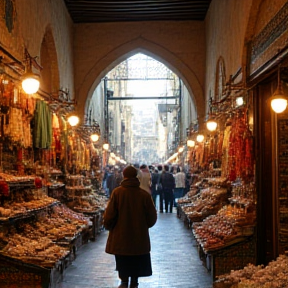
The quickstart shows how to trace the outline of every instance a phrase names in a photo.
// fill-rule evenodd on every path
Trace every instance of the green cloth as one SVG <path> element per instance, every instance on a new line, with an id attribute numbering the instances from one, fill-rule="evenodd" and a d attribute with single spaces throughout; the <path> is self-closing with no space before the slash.
<path id="1" fill-rule="evenodd" d="M 52 114 L 48 106 L 45 101 L 41 100 L 38 100 L 36 104 L 35 115 L 34 119 L 35 119 L 34 131 L 33 136 L 34 134 L 34 147 L 39 148 L 50 148 L 50 147 L 52 143 Z"/>

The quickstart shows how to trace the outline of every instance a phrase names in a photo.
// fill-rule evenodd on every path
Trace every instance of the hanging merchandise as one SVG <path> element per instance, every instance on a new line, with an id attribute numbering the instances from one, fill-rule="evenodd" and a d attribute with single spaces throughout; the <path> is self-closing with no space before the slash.
<path id="1" fill-rule="evenodd" d="M 27 100 L 24 94 L 22 94 L 15 84 L 11 81 L 0 78 L 1 84 L 0 102 L 1 118 L 1 136 L 4 137 L 9 138 L 9 142 L 19 145 L 26 148 L 32 146 L 32 141 L 30 127 L 31 114 L 33 111 L 27 109 Z"/>
<path id="2" fill-rule="evenodd" d="M 59 119 L 55 113 L 53 113 L 52 120 L 52 133 L 53 133 L 51 149 L 52 166 L 56 166 L 60 159 L 59 155 L 61 154 L 61 131 L 60 126 Z"/>
<path id="3" fill-rule="evenodd" d="M 23 127 L 22 114 L 22 110 L 20 109 L 10 107 L 10 111 L 8 116 L 7 114 L 6 122 L 4 125 L 4 134 L 11 137 L 11 140 L 14 142 L 18 142 L 22 143 L 23 141 L 24 136 L 23 133 L 24 132 Z"/>
<path id="4" fill-rule="evenodd" d="M 38 188 L 36 189 L 42 188 L 42 179 L 39 177 L 35 177 L 34 183 L 36 188 Z"/>
<path id="5" fill-rule="evenodd" d="M 6 181 L 2 180 L 0 180 L 0 195 L 7 196 L 9 196 L 9 187 Z"/>
<path id="6" fill-rule="evenodd" d="M 47 104 L 42 100 L 38 100 L 36 104 L 36 107 L 34 119 L 34 146 L 37 148 L 50 148 L 50 147 L 52 143 L 52 114 Z"/>
<path id="7" fill-rule="evenodd" d="M 221 159 L 222 155 L 223 144 L 224 138 L 224 131 L 221 131 L 219 134 L 218 146 L 217 144 L 216 147 L 216 151 L 217 159 Z"/>
<path id="8" fill-rule="evenodd" d="M 254 162 L 252 153 L 253 143 L 251 130 L 250 132 L 246 117 L 246 110 L 242 110 L 237 113 L 232 122 L 231 133 L 229 138 L 228 161 L 228 176 L 229 180 L 233 182 L 238 178 L 247 181 L 252 180 L 254 173 Z"/>
<path id="9" fill-rule="evenodd" d="M 245 151 L 243 164 L 244 164 L 243 170 L 244 170 L 242 175 L 243 179 L 247 181 L 248 182 L 249 180 L 253 180 L 254 174 L 254 164 L 253 145 L 253 139 L 252 132 L 250 131 L 248 126 L 247 125 L 246 130 L 244 135 L 244 139 Z"/>
<path id="10" fill-rule="evenodd" d="M 210 159 L 209 160 L 210 151 L 211 151 L 208 142 L 207 144 L 206 142 L 202 144 L 203 148 L 203 152 L 202 165 L 201 165 L 206 171 L 208 168 L 208 167 Z"/>
<path id="11" fill-rule="evenodd" d="M 228 176 L 228 156 L 229 142 L 231 131 L 231 126 L 229 125 L 230 126 L 226 126 L 223 137 L 222 154 L 222 161 L 221 168 L 223 178 Z"/>

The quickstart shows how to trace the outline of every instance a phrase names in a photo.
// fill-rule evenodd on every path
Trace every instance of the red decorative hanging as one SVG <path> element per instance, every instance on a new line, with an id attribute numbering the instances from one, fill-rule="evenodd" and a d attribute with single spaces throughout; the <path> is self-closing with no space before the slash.
<path id="1" fill-rule="evenodd" d="M 0 194 L 5 196 L 9 196 L 9 187 L 6 181 L 0 180 Z"/>

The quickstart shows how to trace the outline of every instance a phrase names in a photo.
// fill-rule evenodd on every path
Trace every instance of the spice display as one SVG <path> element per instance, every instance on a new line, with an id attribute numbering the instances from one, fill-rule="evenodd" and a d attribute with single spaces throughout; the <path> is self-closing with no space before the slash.
<path id="1" fill-rule="evenodd" d="M 254 233 L 254 228 L 256 217 L 256 211 L 254 210 L 248 212 L 241 208 L 235 206 L 229 205 L 225 205 L 216 215 L 212 215 L 206 218 L 200 223 L 193 223 L 193 232 L 196 238 L 203 248 L 207 251 L 211 251 L 229 245 L 235 241 L 239 241 L 243 240 L 243 237 L 249 236 Z"/>
<path id="2" fill-rule="evenodd" d="M 246 266 L 240 270 L 233 270 L 230 274 L 224 275 L 219 276 L 217 281 L 215 283 L 214 287 L 221 287 L 221 283 L 224 283 L 226 288 L 230 287 L 237 288 L 270 288 L 274 287 L 280 288 L 284 288 L 288 287 L 288 277 L 287 279 L 288 271 L 288 255 L 280 255 L 276 260 L 269 263 L 266 267 L 263 265 L 259 265 L 257 266 L 250 264 Z"/>
<path id="3" fill-rule="evenodd" d="M 2 255 L 13 257 L 27 263 L 30 263 L 45 267 L 53 267 L 58 260 L 66 256 L 70 253 L 69 249 L 56 244 L 66 240 L 68 243 L 79 233 L 89 226 L 89 220 L 82 215 L 76 213 L 61 205 L 62 206 L 53 207 L 48 216 L 44 210 L 41 216 L 40 213 L 38 219 L 32 222 L 20 221 L 16 230 L 14 226 L 9 227 L 5 226 L 0 232 L 0 241 L 3 247 L 0 251 Z"/>
<path id="4" fill-rule="evenodd" d="M 216 214 L 223 206 L 223 205 L 227 204 L 228 197 L 227 193 L 227 189 L 221 188 L 210 187 L 205 189 L 202 189 L 200 193 L 191 197 L 190 199 L 190 203 L 183 204 L 183 202 L 179 201 L 179 204 L 182 210 L 192 222 L 197 222 L 202 220 L 210 215 Z"/>
<path id="5" fill-rule="evenodd" d="M 67 206 L 74 210 L 78 212 L 91 212 L 89 213 L 100 211 L 104 211 L 107 203 L 107 198 L 104 196 L 99 194 L 92 189 L 92 185 L 90 180 L 83 176 L 79 175 L 68 175 L 66 180 L 67 184 L 66 186 L 67 196 L 68 201 L 67 202 Z"/>
<path id="6" fill-rule="evenodd" d="M 3 255 L 12 257 L 20 260 L 24 262 L 38 265 L 44 267 L 53 267 L 56 262 L 68 255 L 70 251 L 60 246 L 55 244 L 49 239 L 43 236 L 39 237 L 35 236 L 34 235 L 32 239 L 23 234 L 21 235 L 14 233 L 7 239 L 7 245 L 3 248 L 1 252 Z M 1 239 L 2 242 L 6 240 Z"/>

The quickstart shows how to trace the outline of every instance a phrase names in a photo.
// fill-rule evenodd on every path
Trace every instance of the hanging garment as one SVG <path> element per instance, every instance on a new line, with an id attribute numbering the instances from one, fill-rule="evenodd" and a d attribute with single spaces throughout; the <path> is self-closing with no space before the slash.
<path id="1" fill-rule="evenodd" d="M 50 147 L 52 143 L 52 114 L 48 106 L 44 101 L 40 100 L 38 100 L 36 104 L 34 129 L 34 146 L 37 148 L 50 148 Z"/>

